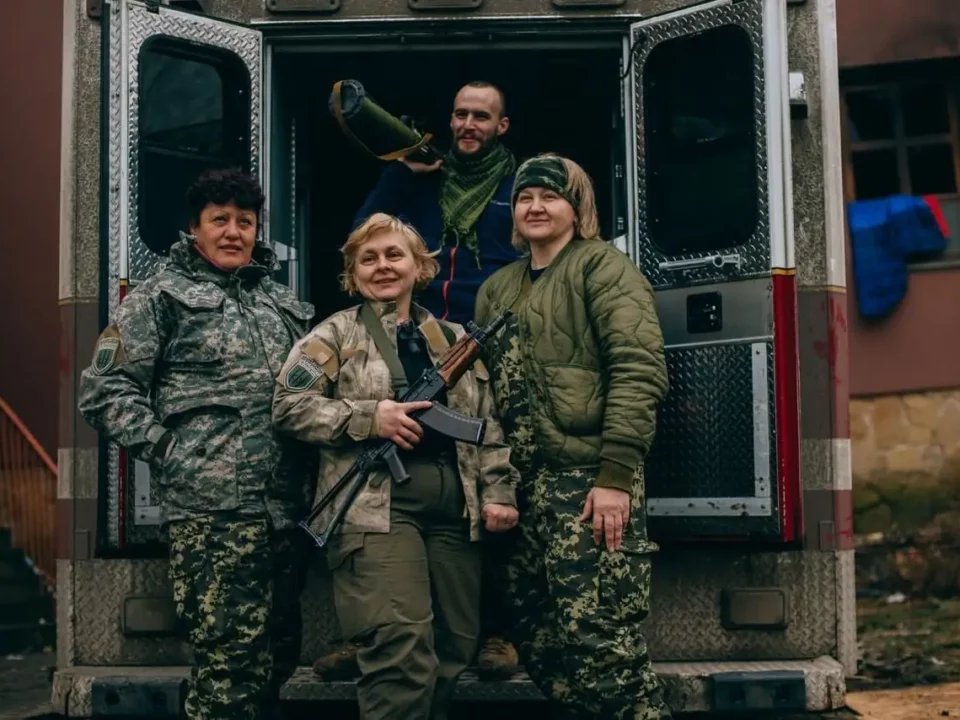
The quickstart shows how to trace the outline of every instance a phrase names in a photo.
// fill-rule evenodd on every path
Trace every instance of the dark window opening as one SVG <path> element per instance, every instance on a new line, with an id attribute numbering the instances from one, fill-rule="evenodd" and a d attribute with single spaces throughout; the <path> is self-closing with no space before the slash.
<path id="1" fill-rule="evenodd" d="M 847 95 L 849 137 L 855 142 L 892 139 L 895 135 L 895 98 L 887 87 L 860 91 Z"/>
<path id="2" fill-rule="evenodd" d="M 957 192 L 953 147 L 948 143 L 909 147 L 907 151 L 908 167 L 912 190 L 916 195 L 937 194 L 951 194 Z"/>
<path id="3" fill-rule="evenodd" d="M 909 137 L 916 137 L 945 134 L 951 132 L 948 100 L 945 87 L 941 84 L 919 83 L 904 86 L 902 90 L 904 121 L 904 136 Z"/>
<path id="4" fill-rule="evenodd" d="M 869 199 L 885 197 L 899 193 L 900 181 L 898 169 L 898 161 L 896 149 L 887 149 L 867 150 L 854 154 L 852 160 L 857 194 L 860 199 Z"/>
<path id="5" fill-rule="evenodd" d="M 895 195 L 934 196 L 940 205 L 949 230 L 948 244 L 945 252 L 923 258 L 917 257 L 912 262 L 940 261 L 957 255 L 960 239 L 958 212 L 960 205 L 960 122 L 957 117 L 960 106 L 960 85 L 956 80 L 959 65 L 953 60 L 912 63 L 896 66 L 848 71 L 841 75 L 843 107 L 846 121 L 844 130 L 845 199 L 851 202 L 881 199 Z"/>
<path id="6" fill-rule="evenodd" d="M 645 158 L 643 170 L 646 178 L 648 229 L 652 243 L 665 255 L 705 252 L 738 246 L 749 241 L 757 226 L 759 198 L 756 164 L 756 135 L 754 115 L 754 62 L 752 40 L 745 29 L 729 24 L 694 35 L 664 41 L 652 50 L 645 64 L 643 88 Z"/>
<path id="7" fill-rule="evenodd" d="M 186 230 L 190 219 L 186 215 L 184 196 L 187 188 L 200 172 L 211 167 L 233 166 L 250 171 L 250 75 L 243 61 L 232 52 L 166 37 L 155 37 L 146 41 L 140 52 L 139 64 L 138 199 L 137 208 L 140 237 L 149 249 L 159 254 L 166 254 L 181 230 Z"/>

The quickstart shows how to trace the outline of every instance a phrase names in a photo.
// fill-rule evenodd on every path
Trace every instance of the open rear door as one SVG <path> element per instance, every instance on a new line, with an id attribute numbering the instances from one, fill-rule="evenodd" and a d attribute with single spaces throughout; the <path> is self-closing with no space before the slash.
<path id="1" fill-rule="evenodd" d="M 123 296 L 160 266 L 180 230 L 186 227 L 184 191 L 200 171 L 211 166 L 236 166 L 259 176 L 261 139 L 262 34 L 249 28 L 158 5 L 130 0 L 112 0 L 105 21 L 103 124 L 105 145 L 102 183 L 104 228 L 102 247 L 108 260 L 101 293 L 103 325 L 114 318 Z M 101 518 L 105 519 L 103 552 L 129 548 L 158 538 L 159 513 L 146 464 L 129 461 L 124 450 L 107 443 L 102 454 Z"/>
<path id="2" fill-rule="evenodd" d="M 628 250 L 655 287 L 667 348 L 671 390 L 662 408 L 656 440 L 647 463 L 648 512 L 652 534 L 660 539 L 721 537 L 782 543 L 797 540 L 800 518 L 795 289 L 792 229 L 785 7 L 784 0 L 716 0 L 634 24 L 625 52 L 628 147 L 636 146 L 630 194 L 637 204 L 630 218 Z"/>

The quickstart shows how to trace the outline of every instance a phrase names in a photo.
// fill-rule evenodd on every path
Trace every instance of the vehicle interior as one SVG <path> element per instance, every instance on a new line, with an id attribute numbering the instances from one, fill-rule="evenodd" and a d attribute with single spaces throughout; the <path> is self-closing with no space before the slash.
<path id="1" fill-rule="evenodd" d="M 410 115 L 420 130 L 434 134 L 434 144 L 442 153 L 450 147 L 449 119 L 455 94 L 462 85 L 473 80 L 485 80 L 499 86 L 505 94 L 511 126 L 504 139 L 519 161 L 548 150 L 569 156 L 582 165 L 594 180 L 603 235 L 610 239 L 614 223 L 614 165 L 623 149 L 622 132 L 610 131 L 620 120 L 619 47 L 608 49 L 460 51 L 436 50 L 350 54 L 282 54 L 275 60 L 275 86 L 284 124 L 296 126 L 295 141 L 285 140 L 292 159 L 277 182 L 285 190 L 301 246 L 300 278 L 306 298 L 315 304 L 320 317 L 355 302 L 340 292 L 337 277 L 343 266 L 339 250 L 353 225 L 354 217 L 386 166 L 345 135 L 328 109 L 328 97 L 335 82 L 352 77 L 362 83 L 369 96 L 395 116 Z M 295 198 L 290 197 L 289 180 L 295 176 Z"/>

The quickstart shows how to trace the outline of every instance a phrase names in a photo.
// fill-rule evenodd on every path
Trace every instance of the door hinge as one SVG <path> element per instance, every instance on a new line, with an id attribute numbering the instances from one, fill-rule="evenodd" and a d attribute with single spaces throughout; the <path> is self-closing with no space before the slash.
<path id="1" fill-rule="evenodd" d="M 103 0 L 86 0 L 86 13 L 88 18 L 96 20 L 102 18 L 103 4 Z"/>
<path id="2" fill-rule="evenodd" d="M 159 13 L 159 8 L 161 4 L 160 0 L 145 0 L 145 3 L 147 11 L 153 13 Z"/>
<path id="3" fill-rule="evenodd" d="M 788 76 L 789 84 L 789 106 L 791 119 L 806 119 L 809 114 L 808 100 L 806 90 L 804 74 L 800 72 L 789 72 Z"/>

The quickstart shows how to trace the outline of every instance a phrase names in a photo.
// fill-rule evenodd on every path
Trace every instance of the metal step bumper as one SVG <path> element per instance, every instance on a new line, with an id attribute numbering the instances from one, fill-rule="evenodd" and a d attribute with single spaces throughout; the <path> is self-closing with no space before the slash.
<path id="1" fill-rule="evenodd" d="M 841 664 L 828 656 L 810 660 L 783 661 L 655 663 L 655 669 L 665 684 L 668 703 L 675 712 L 692 712 L 721 710 L 751 712 L 764 709 L 823 711 L 842 708 L 845 700 L 845 683 Z M 186 693 L 187 667 L 77 666 L 56 671 L 53 682 L 52 703 L 54 711 L 68 717 L 177 717 Z M 524 672 L 506 680 L 480 680 L 474 672 L 468 670 L 458 683 L 456 701 L 513 701 L 538 702 L 544 699 Z M 318 679 L 309 668 L 301 667 L 281 691 L 283 700 L 316 702 L 351 699 L 356 695 L 354 682 L 329 682 Z"/>

